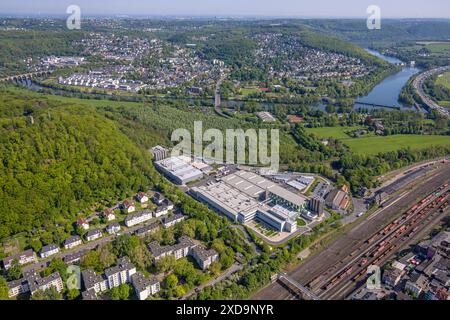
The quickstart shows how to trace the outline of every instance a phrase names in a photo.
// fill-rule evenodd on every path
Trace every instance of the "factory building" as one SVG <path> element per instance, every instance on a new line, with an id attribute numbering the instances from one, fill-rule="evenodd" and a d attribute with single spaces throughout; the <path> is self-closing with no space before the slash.
<path id="1" fill-rule="evenodd" d="M 316 198 L 311 198 L 309 202 L 309 209 L 313 212 L 319 215 L 319 216 L 323 215 L 325 202 L 324 200 L 318 197 L 314 197 Z"/>
<path id="2" fill-rule="evenodd" d="M 226 216 L 235 222 L 239 222 L 245 224 L 253 220 L 257 220 L 280 232 L 295 232 L 297 229 L 296 219 L 300 214 L 307 207 L 308 201 L 305 197 L 295 194 L 283 188 L 277 184 L 262 177 L 254 173 L 246 171 L 239 171 L 230 175 L 223 177 L 220 181 L 206 185 L 192 188 L 191 193 L 193 197 L 207 204 L 212 208 Z"/>
<path id="3" fill-rule="evenodd" d="M 180 185 L 184 185 L 190 182 L 192 182 L 203 178 L 203 172 L 191 165 L 191 161 L 189 157 L 181 156 L 176 157 L 172 157 L 155 162 L 156 168 L 160 171 L 169 179 L 175 183 Z"/>

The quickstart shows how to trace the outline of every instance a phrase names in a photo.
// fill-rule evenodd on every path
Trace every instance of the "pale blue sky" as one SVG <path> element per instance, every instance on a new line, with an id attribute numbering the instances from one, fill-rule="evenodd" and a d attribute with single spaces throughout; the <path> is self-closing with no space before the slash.
<path id="1" fill-rule="evenodd" d="M 91 15 L 97 14 L 108 15 L 128 14 L 151 15 L 203 15 L 226 16 L 234 15 L 255 16 L 288 16 L 311 17 L 367 17 L 366 10 L 369 5 L 380 5 L 383 17 L 444 18 L 450 18 L 450 0 L 444 0 L 0 0 L 0 14 L 20 13 L 25 14 L 56 14 L 64 15 L 68 5 L 75 4 L 81 6 L 82 14 Z"/>

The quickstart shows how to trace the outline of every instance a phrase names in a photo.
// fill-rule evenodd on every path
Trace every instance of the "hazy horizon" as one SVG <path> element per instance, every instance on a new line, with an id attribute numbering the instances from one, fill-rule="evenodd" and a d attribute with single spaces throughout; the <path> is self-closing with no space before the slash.
<path id="1" fill-rule="evenodd" d="M 343 0 L 338 2 L 330 0 L 317 0 L 313 2 L 302 0 L 280 0 L 275 2 L 267 0 L 229 0 L 221 2 L 214 0 L 152 0 L 145 3 L 139 0 L 112 0 L 108 1 L 102 0 L 80 0 L 76 1 L 70 0 L 11 0 L 0 3 L 0 15 L 5 16 L 9 15 L 20 16 L 65 16 L 67 7 L 72 4 L 79 5 L 84 16 L 181 16 L 204 17 L 241 17 L 308 18 L 364 18 L 368 16 L 366 10 L 369 5 L 378 5 L 381 9 L 382 18 L 419 18 L 450 19 L 450 0 L 429 0 L 425 3 L 421 0 L 403 0 L 398 1 L 386 0 Z"/>

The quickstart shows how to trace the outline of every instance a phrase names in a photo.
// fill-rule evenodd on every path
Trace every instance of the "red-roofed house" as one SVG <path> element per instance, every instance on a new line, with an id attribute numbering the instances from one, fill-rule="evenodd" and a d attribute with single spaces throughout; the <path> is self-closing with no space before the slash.
<path id="1" fill-rule="evenodd" d="M 136 197 L 137 200 L 142 204 L 147 203 L 149 200 L 148 196 L 143 192 L 139 192 Z"/>
<path id="2" fill-rule="evenodd" d="M 81 227 L 85 230 L 89 230 L 89 224 L 86 219 L 82 218 L 78 219 L 76 223 L 78 227 Z"/>
<path id="3" fill-rule="evenodd" d="M 109 208 L 107 208 L 103 211 L 102 216 L 102 217 L 106 219 L 108 222 L 111 221 L 115 220 L 116 219 L 115 215 L 111 209 Z"/>
<path id="4" fill-rule="evenodd" d="M 303 122 L 303 117 L 295 115 L 288 115 L 288 119 L 289 123 L 299 123 Z"/>
<path id="5" fill-rule="evenodd" d="M 131 213 L 135 211 L 136 209 L 134 203 L 128 200 L 125 200 L 122 204 L 122 209 L 127 213 Z"/>

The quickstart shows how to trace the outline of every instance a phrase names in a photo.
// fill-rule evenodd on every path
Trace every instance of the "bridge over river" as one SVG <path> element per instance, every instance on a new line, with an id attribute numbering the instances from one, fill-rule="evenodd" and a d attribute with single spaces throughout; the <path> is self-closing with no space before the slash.
<path id="1" fill-rule="evenodd" d="M 368 106 L 374 108 L 385 108 L 392 109 L 401 110 L 401 107 L 397 106 L 387 105 L 373 103 L 357 101 L 355 103 L 356 107 L 357 105 Z"/>

